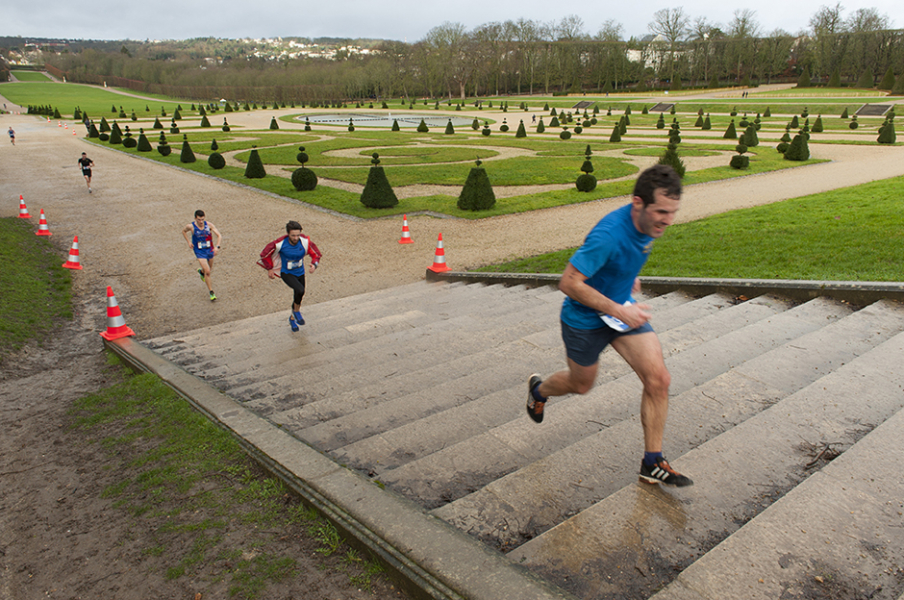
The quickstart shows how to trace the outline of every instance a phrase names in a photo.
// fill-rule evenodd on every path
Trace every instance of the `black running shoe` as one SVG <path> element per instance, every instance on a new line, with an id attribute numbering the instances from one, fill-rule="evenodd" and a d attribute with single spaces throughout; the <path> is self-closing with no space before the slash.
<path id="1" fill-rule="evenodd" d="M 539 375 L 535 373 L 529 377 L 528 388 L 527 413 L 534 422 L 539 423 L 543 422 L 545 402 L 537 401 L 532 392 L 535 387 L 539 385 L 542 381 Z"/>
<path id="2" fill-rule="evenodd" d="M 649 466 L 642 461 L 639 477 L 644 481 L 651 484 L 661 483 L 678 487 L 684 487 L 693 485 L 693 481 L 689 478 L 677 472 L 670 466 L 665 458 L 660 458 L 655 465 Z"/>

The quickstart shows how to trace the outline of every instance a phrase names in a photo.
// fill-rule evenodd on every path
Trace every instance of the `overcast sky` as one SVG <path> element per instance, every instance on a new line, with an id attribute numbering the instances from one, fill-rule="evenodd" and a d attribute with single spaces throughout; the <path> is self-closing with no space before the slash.
<path id="1" fill-rule="evenodd" d="M 576 2 L 572 5 L 542 0 L 353 0 L 293 2 L 282 0 L 251 1 L 247 0 L 120 1 L 112 4 L 75 2 L 71 0 L 43 0 L 36 4 L 3 0 L 0 6 L 0 35 L 114 40 L 181 39 L 209 36 L 227 38 L 297 36 L 395 39 L 412 43 L 422 39 L 430 29 L 446 22 L 461 23 L 469 30 L 488 22 L 524 19 L 545 23 L 561 20 L 563 16 L 576 15 L 583 20 L 585 33 L 595 35 L 605 21 L 612 19 L 622 25 L 625 37 L 646 35 L 654 12 L 662 8 L 680 6 L 693 19 L 704 15 L 711 22 L 723 25 L 729 22 L 735 10 L 745 6 L 716 0 L 696 0 L 682 4 L 611 2 Z M 807 29 L 810 17 L 823 5 L 835 6 L 836 2 L 790 2 L 783 0 L 759 0 L 746 6 L 753 9 L 763 35 L 779 28 L 794 34 Z M 899 0 L 847 0 L 841 3 L 845 19 L 859 8 L 874 8 L 891 19 L 893 27 L 904 27 L 904 3 Z"/>

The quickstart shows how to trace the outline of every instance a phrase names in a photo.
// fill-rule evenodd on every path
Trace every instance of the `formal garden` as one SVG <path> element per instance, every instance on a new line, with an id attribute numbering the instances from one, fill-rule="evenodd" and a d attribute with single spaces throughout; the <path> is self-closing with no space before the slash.
<path id="1" fill-rule="evenodd" d="M 4 85 L 5 96 L 48 119 L 89 122 L 84 131 L 93 143 L 249 186 L 361 218 L 427 212 L 466 218 L 481 218 L 624 195 L 630 192 L 635 172 L 654 159 L 674 165 L 688 185 L 813 164 L 808 147 L 813 144 L 895 144 L 894 111 L 882 92 L 808 88 L 758 92 L 744 98 L 727 91 L 702 100 L 674 95 L 664 103 L 629 95 L 471 99 L 452 101 L 399 99 L 350 103 L 329 102 L 293 105 L 222 101 L 202 103 L 152 96 L 137 97 L 98 87 L 31 82 Z M 474 205 L 461 201 L 462 189 L 475 169 L 494 198 Z M 419 123 L 418 127 L 399 127 L 399 119 Z M 446 121 L 446 127 L 427 126 L 427 114 L 433 123 Z M 384 126 L 361 123 L 377 116 Z M 334 116 L 328 123 L 317 121 L 325 113 Z M 381 182 L 376 188 L 367 182 L 377 175 Z"/>

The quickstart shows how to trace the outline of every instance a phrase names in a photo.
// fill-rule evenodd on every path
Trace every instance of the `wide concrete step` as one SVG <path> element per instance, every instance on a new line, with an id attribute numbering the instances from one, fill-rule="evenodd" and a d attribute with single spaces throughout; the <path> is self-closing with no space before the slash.
<path id="1" fill-rule="evenodd" d="M 480 490 L 434 511 L 436 515 L 503 550 L 510 550 L 592 505 L 636 479 L 642 434 L 637 414 L 631 418 L 547 456 L 489 484 Z M 677 456 L 718 435 L 855 359 L 904 330 L 904 307 L 893 303 L 880 302 L 737 366 L 726 373 L 671 399 L 667 446 L 670 455 Z"/>
<path id="2" fill-rule="evenodd" d="M 520 385 L 499 390 L 455 407 L 432 415 L 428 418 L 399 427 L 335 450 L 332 454 L 342 462 L 375 473 L 381 473 L 483 433 L 501 424 L 520 419 L 524 414 L 524 383 L 531 370 L 519 371 L 523 380 Z M 647 302 L 657 314 L 657 322 L 665 327 L 678 324 L 682 321 L 693 319 L 694 312 L 684 305 L 696 304 L 696 314 L 707 314 L 730 304 L 727 299 L 716 296 L 691 302 L 684 294 L 670 294 L 651 299 Z M 556 342 L 557 353 L 548 352 L 555 331 L 551 328 L 535 336 L 529 336 L 520 341 L 536 344 L 542 349 L 532 349 L 528 345 L 501 364 L 502 368 L 511 361 L 523 359 L 534 368 L 563 369 L 561 341 Z M 604 353 L 600 360 L 613 367 L 600 375 L 605 381 L 631 370 L 624 362 Z"/>
<path id="3" fill-rule="evenodd" d="M 465 438 L 430 455 L 388 471 L 373 470 L 379 473 L 381 481 L 403 494 L 433 507 L 461 497 L 490 482 L 637 414 L 642 385 L 634 373 L 628 373 L 618 379 L 597 387 L 594 392 L 583 396 L 570 396 L 547 403 L 545 422 L 538 427 L 526 417 L 500 424 L 473 437 Z M 726 334 L 667 358 L 666 363 L 672 373 L 671 393 L 680 394 L 729 370 L 732 366 L 793 340 L 849 313 L 851 309 L 840 303 L 819 299 L 815 300 Z M 641 455 L 640 442 L 643 436 L 635 436 L 635 456 Z M 484 456 L 494 456 L 494 461 L 483 460 Z"/>
<path id="4" fill-rule="evenodd" d="M 695 476 L 695 486 L 676 490 L 635 482 L 613 492 L 603 500 L 511 552 L 511 557 L 583 598 L 605 598 L 615 594 L 648 596 L 677 576 L 675 568 L 691 564 L 823 466 L 834 453 L 845 452 L 878 425 L 904 410 L 904 372 L 895 366 L 904 363 L 904 334 L 899 334 L 673 461 L 675 468 Z M 833 498 L 849 496 L 843 487 L 870 481 L 859 470 L 878 474 L 880 481 L 875 487 L 888 498 L 895 498 L 897 505 L 883 502 L 885 510 L 901 510 L 900 476 L 887 488 L 887 470 L 866 462 L 853 464 L 819 502 L 802 510 L 813 514 L 827 510 L 834 514 Z M 747 553 L 753 551 L 777 561 L 784 553 L 775 550 L 776 531 L 759 530 L 760 539 L 737 549 L 733 566 L 723 562 L 726 577 L 732 568 L 753 574 Z M 813 559 L 830 549 L 806 527 L 794 532 L 787 524 L 781 529 L 788 546 L 807 547 L 791 538 L 818 539 L 821 543 L 809 546 L 806 555 Z M 860 543 L 887 543 L 888 537 L 877 539 L 865 531 L 859 534 Z M 763 590 L 762 597 L 781 597 L 778 578 L 771 589 Z M 746 586 L 739 595 L 718 595 L 710 583 L 713 594 L 699 597 L 751 597 Z M 799 566 L 808 562 L 807 557 L 795 554 L 784 559 Z M 846 564 L 861 564 L 862 544 L 857 554 L 845 558 Z M 715 571 L 709 569 L 693 582 L 713 581 Z M 898 551 L 904 546 L 904 537 L 891 546 Z M 754 551 L 761 543 L 768 551 Z M 826 523 L 825 516 L 810 521 Z M 780 574 L 770 566 L 768 573 Z"/>

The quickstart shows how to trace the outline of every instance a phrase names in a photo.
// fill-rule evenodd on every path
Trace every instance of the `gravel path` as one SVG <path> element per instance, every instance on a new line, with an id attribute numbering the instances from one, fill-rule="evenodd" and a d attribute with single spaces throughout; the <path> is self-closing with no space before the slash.
<path id="1" fill-rule="evenodd" d="M 0 187 L 3 199 L 0 216 L 16 216 L 21 193 L 34 217 L 43 208 L 63 258 L 76 234 L 84 271 L 73 273 L 75 289 L 97 296 L 95 321 L 100 330 L 105 326 L 105 286 L 111 284 L 130 327 L 142 339 L 287 309 L 291 291 L 280 281 L 269 281 L 255 262 L 262 246 L 282 232 L 286 220 L 297 219 L 324 253 L 321 269 L 309 277 L 308 304 L 419 280 L 432 263 L 438 233 L 443 235 L 447 264 L 456 270 L 578 245 L 596 220 L 627 201 L 626 197 L 474 221 L 408 215 L 413 245 L 399 245 L 401 219 L 391 218 L 360 222 L 238 186 L 90 144 L 71 131 L 32 116 L 3 115 L 0 126 L 17 130 L 17 145 L 0 144 Z M 812 145 L 812 155 L 833 162 L 687 187 L 678 222 L 692 220 L 728 210 L 763 204 L 904 174 L 904 147 Z M 212 304 L 195 272 L 197 264 L 179 232 L 200 207 L 224 235 L 222 254 L 214 262 L 213 284 L 220 300 Z M 230 124 L 266 129 L 273 111 L 230 114 Z M 89 195 L 75 162 L 83 150 L 95 161 L 93 194 Z M 656 161 L 650 157 L 636 157 L 640 166 Z M 691 168 L 712 159 L 688 159 Z M 430 186 L 419 186 L 409 192 L 425 193 Z"/>

